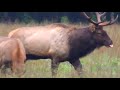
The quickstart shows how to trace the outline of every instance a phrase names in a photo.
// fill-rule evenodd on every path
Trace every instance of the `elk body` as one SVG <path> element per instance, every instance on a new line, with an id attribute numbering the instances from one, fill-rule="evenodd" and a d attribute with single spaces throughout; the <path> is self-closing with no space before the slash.
<path id="1" fill-rule="evenodd" d="M 22 43 L 19 39 L 4 37 L 1 36 L 0 39 L 0 66 L 2 69 L 3 72 L 4 70 L 4 73 L 7 68 L 11 68 L 12 72 L 19 75 L 22 74 L 24 69 L 23 70 L 24 66 L 24 63 L 26 59 L 26 55 L 24 47 Z"/>
<path id="2" fill-rule="evenodd" d="M 118 16 L 114 19 L 113 19 L 109 22 L 102 22 L 100 18 L 104 16 L 106 14 L 104 13 L 101 14 L 97 12 L 96 14 L 97 16 L 98 22 L 93 21 L 87 14 L 83 12 L 83 14 L 93 25 L 85 28 L 81 28 L 73 27 L 68 25 L 60 24 L 58 23 L 44 26 L 32 27 L 25 27 L 19 28 L 11 32 L 10 32 L 8 36 L 14 38 L 19 38 L 22 42 L 25 48 L 27 55 L 27 59 L 45 59 L 50 58 L 51 60 L 52 75 L 56 75 L 57 70 L 60 63 L 61 62 L 67 61 L 70 62 L 78 73 L 79 75 L 82 71 L 82 65 L 80 62 L 79 58 L 80 58 L 87 55 L 96 49 L 102 47 L 102 46 L 113 47 L 113 43 L 112 41 L 107 34 L 103 29 L 103 26 L 110 25 L 114 23 L 117 20 Z"/>

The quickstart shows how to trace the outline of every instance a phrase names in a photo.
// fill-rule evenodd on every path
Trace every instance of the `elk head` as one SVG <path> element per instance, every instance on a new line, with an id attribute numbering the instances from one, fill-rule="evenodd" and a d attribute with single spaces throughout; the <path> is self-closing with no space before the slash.
<path id="1" fill-rule="evenodd" d="M 106 12 L 102 13 L 98 12 L 95 12 L 97 18 L 97 22 L 96 22 L 84 12 L 81 13 L 87 18 L 87 20 L 93 24 L 92 33 L 93 38 L 99 47 L 100 46 L 113 47 L 113 42 L 112 41 L 106 32 L 106 31 L 103 30 L 103 26 L 106 26 L 114 24 L 117 20 L 118 18 L 118 14 L 115 19 L 113 14 L 112 16 L 111 14 L 111 20 L 109 21 L 103 21 L 100 19 L 104 18 L 105 19 L 106 18 L 105 13 L 106 15 Z"/>

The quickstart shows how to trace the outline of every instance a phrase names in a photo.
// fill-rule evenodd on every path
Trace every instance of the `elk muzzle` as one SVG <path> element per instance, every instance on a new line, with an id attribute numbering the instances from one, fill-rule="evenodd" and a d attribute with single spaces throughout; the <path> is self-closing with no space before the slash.
<path id="1" fill-rule="evenodd" d="M 107 41 L 103 44 L 107 47 L 111 47 L 112 48 L 113 47 L 113 43 L 112 40 L 108 40 L 110 41 Z"/>

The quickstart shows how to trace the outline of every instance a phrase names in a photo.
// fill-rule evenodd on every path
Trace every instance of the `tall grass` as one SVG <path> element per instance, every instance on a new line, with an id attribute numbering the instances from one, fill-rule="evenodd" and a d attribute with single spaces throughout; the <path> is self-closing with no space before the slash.
<path id="1" fill-rule="evenodd" d="M 89 55 L 85 57 L 80 59 L 82 63 L 83 67 L 83 72 L 84 70 L 82 77 L 85 78 L 120 78 L 120 26 L 119 24 L 115 24 L 104 28 L 107 32 L 113 41 L 114 45 L 114 47 L 113 48 L 109 48 L 103 47 L 99 49 L 94 51 L 94 52 Z M 51 78 L 51 63 L 50 59 L 44 60 L 46 59 L 40 59 L 42 60 L 27 61 L 26 64 L 26 71 L 24 75 L 21 77 L 26 78 Z M 63 62 L 65 63 L 61 63 L 59 67 L 58 72 L 57 78 L 79 78 L 79 77 L 74 69 L 68 62 Z M 36 26 L 41 24 L 31 23 L 30 24 L 18 23 L 11 24 L 11 23 L 6 24 L 4 23 L 0 23 L 0 35 L 3 36 L 7 36 L 9 32 L 17 28 L 27 26 Z M 15 78 L 18 76 L 12 75 L 6 75 L 0 74 L 0 78 Z M 81 27 L 82 27 L 86 26 L 81 24 L 79 25 L 75 25 Z"/>

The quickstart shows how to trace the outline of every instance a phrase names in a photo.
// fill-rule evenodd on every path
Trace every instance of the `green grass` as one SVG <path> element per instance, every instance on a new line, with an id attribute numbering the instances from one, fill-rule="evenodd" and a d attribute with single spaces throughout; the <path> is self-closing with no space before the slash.
<path id="1" fill-rule="evenodd" d="M 91 55 L 89 57 L 85 57 L 83 60 L 82 58 L 82 62 L 84 66 L 85 74 L 85 78 L 116 78 L 118 77 L 119 79 L 120 75 L 119 73 L 120 71 L 120 64 L 119 60 L 120 62 L 120 58 L 112 57 L 111 57 L 106 53 L 102 54 L 100 56 L 98 55 L 95 56 Z"/>
<path id="2" fill-rule="evenodd" d="M 120 26 L 119 24 L 117 25 L 112 25 L 104 28 L 107 32 L 113 41 L 114 45 L 114 47 L 113 48 L 109 48 L 103 47 L 99 49 L 94 51 L 94 52 L 87 56 L 83 58 L 81 58 L 81 62 L 83 66 L 83 71 L 82 78 L 120 78 Z M 41 60 L 27 61 L 25 66 L 26 70 L 25 74 L 21 77 L 23 78 L 52 78 L 51 73 L 51 60 L 49 59 L 46 60 L 42 59 Z M 67 62 L 63 62 L 65 63 L 61 63 L 58 69 L 57 79 L 58 78 L 81 78 L 77 74 L 73 67 Z M 20 23 L 12 24 L 8 24 L 0 23 L 0 35 L 7 36 L 8 33 L 12 30 L 19 27 L 26 26 L 31 26 L 40 25 L 38 24 L 33 23 L 29 24 L 18 24 Z M 6 76 L 0 73 L 0 78 L 19 78 L 15 75 L 6 75 Z M 81 25 L 80 23 L 80 27 L 85 25 Z M 78 26 L 77 24 L 76 26 Z"/>

